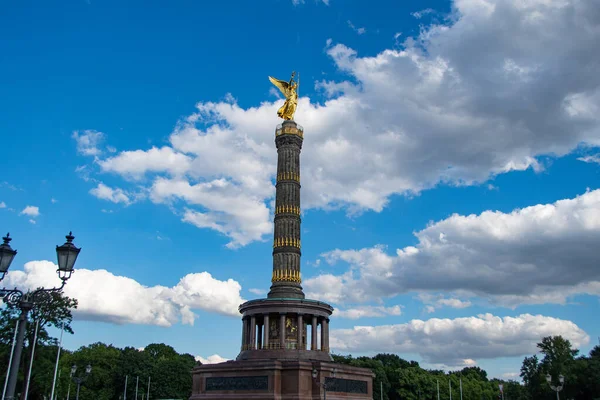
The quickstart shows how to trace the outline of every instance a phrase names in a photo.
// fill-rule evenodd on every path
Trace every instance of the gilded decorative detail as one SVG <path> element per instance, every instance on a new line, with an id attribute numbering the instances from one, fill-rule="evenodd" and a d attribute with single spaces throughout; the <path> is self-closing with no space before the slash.
<path id="1" fill-rule="evenodd" d="M 298 125 L 295 127 L 286 125 L 286 126 L 281 125 L 277 127 L 276 132 L 276 138 L 277 136 L 286 135 L 295 135 L 301 138 L 303 138 L 303 128 Z"/>
<path id="2" fill-rule="evenodd" d="M 299 239 L 286 237 L 282 237 L 280 238 L 276 238 L 275 237 L 273 246 L 274 248 L 279 247 L 289 246 L 292 247 L 301 248 L 301 240 Z"/>
<path id="3" fill-rule="evenodd" d="M 299 206 L 289 205 L 283 205 L 281 206 L 277 206 L 275 210 L 276 215 L 277 214 L 288 213 L 300 216 L 300 208 Z"/>
<path id="4" fill-rule="evenodd" d="M 277 175 L 277 181 L 290 180 L 298 182 L 300 182 L 300 175 L 299 173 L 289 172 L 283 172 L 278 174 Z"/>
<path id="5" fill-rule="evenodd" d="M 285 97 L 286 99 L 282 107 L 277 111 L 277 115 L 281 118 L 287 120 L 293 120 L 297 105 L 298 100 L 298 96 L 297 92 L 299 87 L 299 77 L 297 83 L 294 79 L 295 72 L 293 71 L 289 82 L 284 81 L 268 76 L 271 83 L 277 87 Z"/>
<path id="6" fill-rule="evenodd" d="M 273 271 L 272 282 L 279 282 L 283 281 L 292 282 L 296 282 L 301 283 L 301 274 L 299 271 L 291 269 L 277 269 Z"/>

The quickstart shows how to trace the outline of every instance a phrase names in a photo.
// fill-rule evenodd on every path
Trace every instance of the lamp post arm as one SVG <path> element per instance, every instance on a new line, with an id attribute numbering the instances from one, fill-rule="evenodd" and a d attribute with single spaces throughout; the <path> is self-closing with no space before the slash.
<path id="1" fill-rule="evenodd" d="M 4 288 L 0 289 L 0 296 L 6 304 L 7 303 L 18 303 L 19 299 L 23 297 L 24 293 L 20 290 L 15 287 L 14 289 L 10 289 Z"/>

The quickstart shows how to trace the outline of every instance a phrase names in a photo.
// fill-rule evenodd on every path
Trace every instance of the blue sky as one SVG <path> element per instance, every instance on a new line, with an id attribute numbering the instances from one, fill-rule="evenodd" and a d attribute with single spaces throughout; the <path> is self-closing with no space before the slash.
<path id="1" fill-rule="evenodd" d="M 5 4 L 0 22 L 0 128 L 5 142 L 0 183 L 0 225 L 13 236 L 19 254 L 5 283 L 29 287 L 53 284 L 54 247 L 70 229 L 83 249 L 66 293 L 80 300 L 73 336 L 64 340 L 69 349 L 97 341 L 140 347 L 156 341 L 213 361 L 238 355 L 241 325 L 235 311 L 241 301 L 262 296 L 268 290 L 271 271 L 271 228 L 276 152 L 273 140 L 280 100 L 266 76 L 288 79 L 292 69 L 300 72 L 301 84 L 297 122 L 306 128 L 302 157 L 303 271 L 305 293 L 333 304 L 332 345 L 337 353 L 368 354 L 391 351 L 433 367 L 457 368 L 477 364 L 497 377 L 512 377 L 543 335 L 563 334 L 587 353 L 600 334 L 597 318 L 600 278 L 596 245 L 600 239 L 599 145 L 600 141 L 600 79 L 597 75 L 600 5 L 592 1 L 542 0 L 376 1 L 263 0 L 252 2 L 125 2 L 88 0 L 38 3 L 24 2 Z"/>

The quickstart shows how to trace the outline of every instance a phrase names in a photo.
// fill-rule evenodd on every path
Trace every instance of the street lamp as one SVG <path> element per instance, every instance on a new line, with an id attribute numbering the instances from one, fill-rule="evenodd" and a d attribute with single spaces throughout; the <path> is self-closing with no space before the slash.
<path id="1" fill-rule="evenodd" d="M 57 272 L 59 277 L 62 281 L 62 286 L 49 289 L 40 288 L 33 291 L 24 292 L 16 288 L 12 289 L 4 288 L 0 289 L 0 296 L 5 304 L 18 307 L 21 311 L 18 321 L 17 334 L 17 338 L 12 358 L 9 363 L 9 375 L 7 385 L 6 400 L 14 400 L 18 374 L 27 324 L 27 315 L 33 308 L 40 304 L 48 304 L 55 300 L 52 294 L 61 292 L 74 270 L 74 264 L 81 249 L 76 247 L 72 242 L 74 237 L 70 231 L 66 237 L 67 242 L 61 246 L 56 247 L 58 266 Z M 8 234 L 3 238 L 4 242 L 0 247 L 0 281 L 4 278 L 17 252 L 11 248 L 9 243 L 12 239 Z"/>
<path id="2" fill-rule="evenodd" d="M 91 372 L 92 368 L 90 364 L 89 363 L 86 367 L 85 371 L 85 375 L 78 377 L 74 376 L 77 369 L 77 365 L 73 365 L 71 369 L 71 377 L 73 381 L 77 384 L 76 399 L 77 400 L 79 400 L 79 396 L 80 388 L 81 383 L 85 381 L 88 377 Z"/>
<path id="3" fill-rule="evenodd" d="M 546 379 L 551 389 L 556 392 L 557 400 L 560 400 L 559 393 L 563 388 L 564 386 L 564 377 L 563 375 L 559 375 L 559 380 L 560 384 L 561 385 L 557 386 L 552 385 L 552 378 L 550 374 L 546 374 Z"/>
<path id="4" fill-rule="evenodd" d="M 322 382 L 318 379 L 319 373 L 317 369 L 313 367 L 312 373 L 312 377 L 315 383 L 320 386 L 324 389 L 324 395 L 323 399 L 326 400 L 326 396 L 327 390 L 331 388 L 332 387 L 328 385 L 326 381 Z M 336 368 L 333 368 L 332 373 L 332 378 L 335 378 L 336 372 Z"/>
<path id="5" fill-rule="evenodd" d="M 9 233 L 7 233 L 6 237 L 2 237 L 4 242 L 0 247 L 0 274 L 1 272 L 0 282 L 4 278 L 7 272 L 9 267 L 17 253 L 17 251 L 12 249 L 9 243 L 12 239 Z"/>

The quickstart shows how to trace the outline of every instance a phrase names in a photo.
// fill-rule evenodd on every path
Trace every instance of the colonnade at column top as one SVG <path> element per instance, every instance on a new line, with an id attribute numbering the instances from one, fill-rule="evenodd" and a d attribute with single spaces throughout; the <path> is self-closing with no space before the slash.
<path id="1" fill-rule="evenodd" d="M 294 313 L 265 313 L 243 317 L 242 343 L 241 350 L 305 350 L 329 352 L 329 319 L 322 316 Z M 310 347 L 308 341 L 308 326 L 311 326 Z"/>

